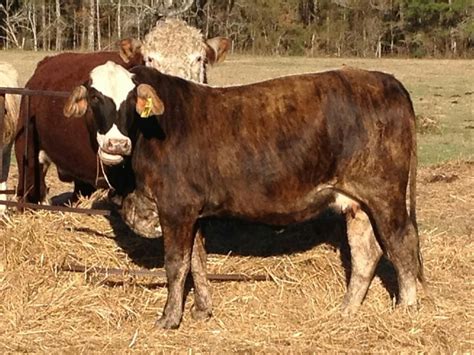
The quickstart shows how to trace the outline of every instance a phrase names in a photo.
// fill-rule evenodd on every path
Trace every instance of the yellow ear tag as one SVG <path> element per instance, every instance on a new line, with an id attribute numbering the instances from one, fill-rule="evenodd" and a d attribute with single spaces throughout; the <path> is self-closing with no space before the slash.
<path id="1" fill-rule="evenodd" d="M 151 113 L 153 107 L 153 103 L 152 98 L 147 98 L 145 106 L 141 114 L 140 113 L 140 117 L 145 118 L 149 117 Z"/>

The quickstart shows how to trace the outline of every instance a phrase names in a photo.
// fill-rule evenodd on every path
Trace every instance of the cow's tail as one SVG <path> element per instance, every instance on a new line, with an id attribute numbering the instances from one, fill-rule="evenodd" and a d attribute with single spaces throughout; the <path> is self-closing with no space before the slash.
<path id="1" fill-rule="evenodd" d="M 418 160 L 417 153 L 417 148 L 416 131 L 415 122 L 413 122 L 413 132 L 411 140 L 412 140 L 411 145 L 412 147 L 410 159 L 409 174 L 409 207 L 410 205 L 409 214 L 410 218 L 413 225 L 418 235 L 418 227 L 416 215 L 416 180 Z"/>
<path id="2" fill-rule="evenodd" d="M 418 264 L 417 273 L 417 277 L 419 281 L 425 290 L 427 290 L 426 280 L 424 275 L 423 266 L 423 261 L 420 248 L 418 227 L 416 215 L 416 186 L 417 168 L 418 162 L 417 149 L 416 128 L 416 124 L 415 115 L 412 106 L 412 111 L 413 113 L 411 121 L 412 123 L 411 147 L 412 147 L 410 159 L 409 174 L 409 216 L 416 233 L 417 239 L 417 258 Z"/>

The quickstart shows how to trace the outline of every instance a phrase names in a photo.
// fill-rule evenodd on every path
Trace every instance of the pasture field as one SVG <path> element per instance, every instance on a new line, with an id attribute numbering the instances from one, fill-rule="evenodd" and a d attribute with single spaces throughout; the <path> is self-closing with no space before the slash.
<path id="1" fill-rule="evenodd" d="M 116 267 L 126 269 L 163 267 L 163 247 L 160 239 L 145 239 L 132 234 L 118 218 L 42 212 L 12 213 L 0 223 L 0 352 L 132 352 L 273 352 L 414 352 L 471 353 L 474 348 L 474 253 L 472 213 L 474 209 L 474 61 L 371 59 L 295 58 L 231 56 L 211 72 L 208 80 L 212 85 L 245 83 L 288 74 L 338 68 L 343 64 L 393 73 L 410 91 L 421 124 L 429 124 L 425 132 L 418 135 L 418 145 L 421 164 L 418 174 L 418 216 L 421 244 L 429 291 L 420 290 L 420 305 L 418 311 L 408 311 L 395 306 L 395 274 L 389 262 L 382 259 L 365 301 L 356 316 L 343 317 L 338 310 L 345 291 L 350 261 L 344 225 L 340 217 L 328 212 L 316 220 L 284 228 L 275 228 L 238 221 L 213 220 L 206 223 L 205 230 L 209 272 L 224 273 L 271 274 L 272 282 L 212 282 L 214 316 L 208 322 L 197 322 L 191 319 L 189 310 L 193 300 L 193 290 L 187 295 L 183 322 L 177 331 L 154 330 L 153 324 L 165 304 L 166 294 L 162 279 L 69 273 L 60 270 L 60 265 L 77 263 L 89 266 Z M 7 61 L 17 66 L 24 84 L 45 53 L 19 52 L 0 52 L 0 61 Z M 47 178 L 54 194 L 70 191 L 72 186 L 58 182 L 52 170 Z M 102 191 L 80 202 L 81 206 L 107 205 Z M 12 177 L 15 184 L 16 171 L 13 167 Z"/>

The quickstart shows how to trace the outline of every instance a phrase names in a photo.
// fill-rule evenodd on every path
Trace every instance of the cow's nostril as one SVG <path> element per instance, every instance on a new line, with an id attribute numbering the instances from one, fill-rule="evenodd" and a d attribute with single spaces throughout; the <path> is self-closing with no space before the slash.
<path id="1" fill-rule="evenodd" d="M 130 148 L 131 142 L 127 139 L 110 139 L 106 142 L 105 147 L 105 149 L 111 153 L 120 154 L 126 154 Z"/>
<path id="2" fill-rule="evenodd" d="M 113 147 L 113 142 L 111 140 L 107 140 L 104 145 L 105 150 L 111 150 Z"/>

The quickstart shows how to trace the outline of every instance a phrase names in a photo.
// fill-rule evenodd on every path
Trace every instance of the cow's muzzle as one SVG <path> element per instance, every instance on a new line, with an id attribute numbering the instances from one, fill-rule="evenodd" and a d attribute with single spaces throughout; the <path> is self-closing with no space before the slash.
<path id="1" fill-rule="evenodd" d="M 105 139 L 102 145 L 100 145 L 98 153 L 100 158 L 104 164 L 109 165 L 116 165 L 122 162 L 125 156 L 129 156 L 131 154 L 132 146 L 131 140 L 127 137 L 122 138 L 115 138 Z"/>

